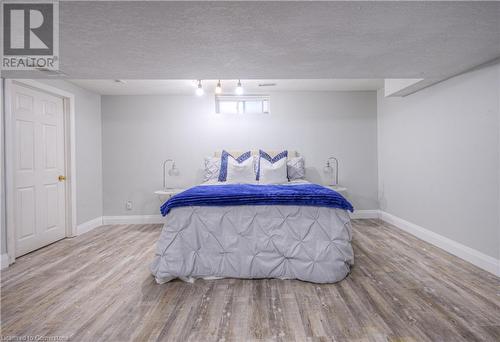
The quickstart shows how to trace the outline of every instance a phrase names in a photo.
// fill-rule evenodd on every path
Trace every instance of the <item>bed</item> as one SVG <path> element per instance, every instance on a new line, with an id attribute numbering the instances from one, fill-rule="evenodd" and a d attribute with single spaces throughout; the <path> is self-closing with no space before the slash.
<path id="1" fill-rule="evenodd" d="M 316 283 L 333 283 L 342 280 L 349 274 L 354 258 L 351 244 L 352 234 L 349 213 L 353 209 L 350 203 L 340 194 L 324 187 L 301 180 L 284 184 L 262 185 L 256 182 L 252 184 L 229 184 L 210 182 L 194 187 L 174 196 L 164 204 L 161 209 L 166 218 L 156 249 L 154 260 L 150 266 L 151 272 L 158 283 L 164 283 L 176 278 L 191 282 L 199 278 L 209 279 L 220 278 L 241 278 L 254 279 L 263 278 L 296 279 Z"/>

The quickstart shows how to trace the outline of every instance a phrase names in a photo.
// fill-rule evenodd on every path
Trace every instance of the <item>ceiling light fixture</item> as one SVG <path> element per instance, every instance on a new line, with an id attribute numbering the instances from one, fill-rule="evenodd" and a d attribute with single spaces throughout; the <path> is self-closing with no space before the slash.
<path id="1" fill-rule="evenodd" d="M 215 92 L 216 94 L 220 94 L 222 93 L 222 89 L 220 80 L 218 80 L 218 82 L 215 88 Z"/>
<path id="2" fill-rule="evenodd" d="M 238 82 L 235 92 L 238 95 L 242 95 L 243 93 L 243 88 L 240 80 L 238 80 Z"/>
<path id="3" fill-rule="evenodd" d="M 204 93 L 204 91 L 202 87 L 201 80 L 198 80 L 198 84 L 195 92 L 197 96 L 202 96 Z"/>

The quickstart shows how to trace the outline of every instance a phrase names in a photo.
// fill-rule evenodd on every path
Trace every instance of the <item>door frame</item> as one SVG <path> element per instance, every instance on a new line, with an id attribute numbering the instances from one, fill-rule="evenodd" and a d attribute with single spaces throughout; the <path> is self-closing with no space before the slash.
<path id="1" fill-rule="evenodd" d="M 4 88 L 5 100 L 5 168 L 6 228 L 6 235 L 7 253 L 9 257 L 9 264 L 14 263 L 15 259 L 16 246 L 15 209 L 14 190 L 15 186 L 14 167 L 14 151 L 13 147 L 14 143 L 14 118 L 12 110 L 12 91 L 13 85 L 18 85 L 42 92 L 48 93 L 63 99 L 64 121 L 64 143 L 66 183 L 65 181 L 66 217 L 65 237 L 71 237 L 76 236 L 76 156 L 75 133 L 75 97 L 73 93 L 33 80 L 23 79 L 6 79 Z"/>

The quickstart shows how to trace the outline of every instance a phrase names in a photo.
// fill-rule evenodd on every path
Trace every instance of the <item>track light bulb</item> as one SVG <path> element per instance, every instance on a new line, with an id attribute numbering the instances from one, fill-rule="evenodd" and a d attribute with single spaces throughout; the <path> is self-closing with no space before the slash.
<path id="1" fill-rule="evenodd" d="M 240 80 L 238 80 L 238 83 L 235 91 L 237 95 L 242 95 L 243 93 L 243 88 Z"/>
<path id="2" fill-rule="evenodd" d="M 219 80 L 215 88 L 215 92 L 216 94 L 220 94 L 222 93 L 222 89 L 220 80 Z"/>
<path id="3" fill-rule="evenodd" d="M 204 93 L 204 91 L 202 87 L 201 80 L 199 80 L 198 83 L 198 85 L 195 92 L 197 96 L 202 96 Z"/>

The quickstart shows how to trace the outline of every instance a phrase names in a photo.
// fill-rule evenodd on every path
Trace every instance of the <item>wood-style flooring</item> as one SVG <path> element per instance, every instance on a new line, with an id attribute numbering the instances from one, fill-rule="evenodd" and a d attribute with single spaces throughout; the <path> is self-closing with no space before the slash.
<path id="1" fill-rule="evenodd" d="M 500 279 L 379 220 L 357 220 L 353 222 L 354 236 L 355 265 L 350 276 L 337 284 L 320 285 L 298 281 L 228 279 L 207 281 L 199 280 L 192 284 L 176 281 L 160 285 L 156 284 L 148 269 L 160 231 L 160 225 L 126 225 L 104 226 L 72 239 L 66 239 L 19 258 L 16 263 L 1 273 L 1 334 L 5 339 L 9 336 L 40 336 L 78 341 L 265 341 L 327 341 L 500 341 Z"/>

